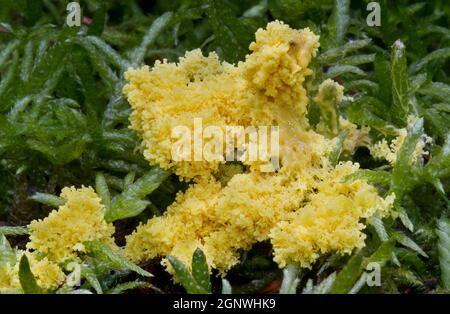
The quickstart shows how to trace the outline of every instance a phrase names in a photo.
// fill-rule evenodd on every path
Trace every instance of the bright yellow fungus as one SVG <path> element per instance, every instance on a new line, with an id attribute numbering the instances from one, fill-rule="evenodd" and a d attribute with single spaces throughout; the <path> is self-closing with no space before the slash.
<path id="1" fill-rule="evenodd" d="M 21 291 L 21 287 L 19 279 L 19 262 L 23 254 L 26 254 L 29 261 L 31 271 L 36 278 L 38 285 L 44 289 L 53 289 L 58 287 L 65 281 L 66 277 L 64 273 L 56 263 L 50 261 L 47 257 L 39 258 L 37 253 L 26 252 L 18 250 L 16 254 L 16 258 L 17 262 L 13 265 L 7 264 L 0 266 L 0 293 L 6 293 L 10 292 L 12 293 Z"/>
<path id="2" fill-rule="evenodd" d="M 212 53 L 205 57 L 197 50 L 188 53 L 177 63 L 157 62 L 153 68 L 129 69 L 124 76 L 129 82 L 123 89 L 133 109 L 131 116 L 131 126 L 143 139 L 144 156 L 152 163 L 173 171 L 186 180 L 194 179 L 187 191 L 179 193 L 175 203 L 171 205 L 163 216 L 152 218 L 127 237 L 125 252 L 129 258 L 137 262 L 161 256 L 173 255 L 189 266 L 196 246 L 203 250 L 211 267 L 225 272 L 239 262 L 239 250 L 250 248 L 256 242 L 270 240 L 274 248 L 274 260 L 282 267 L 289 263 L 297 263 L 307 268 L 322 254 L 328 252 L 348 253 L 364 245 L 364 218 L 370 217 L 376 210 L 385 211 L 393 203 L 391 198 L 384 199 L 378 196 L 376 189 L 363 180 L 357 180 L 351 183 L 342 183 L 343 178 L 357 169 L 359 165 L 349 162 L 332 167 L 327 157 L 333 147 L 333 139 L 328 139 L 312 130 L 306 117 L 308 98 L 304 83 L 312 71 L 307 67 L 319 48 L 318 37 L 308 29 L 294 30 L 281 22 L 276 21 L 268 24 L 266 29 L 259 29 L 246 60 L 235 66 L 219 60 L 216 54 Z M 276 172 L 263 173 L 251 163 L 235 172 L 224 169 L 228 176 L 226 180 L 218 179 L 224 171 L 220 162 L 194 161 L 175 162 L 171 157 L 171 131 L 174 126 L 184 125 L 192 129 L 194 118 L 203 118 L 203 125 L 215 125 L 222 128 L 228 125 L 254 126 L 263 125 L 275 125 L 280 127 L 280 169 Z M 339 92 L 342 88 L 333 82 Z"/>
<path id="3" fill-rule="evenodd" d="M 358 180 L 351 183 L 342 183 L 343 178 L 358 169 L 357 165 L 348 162 L 339 165 L 314 186 L 316 192 L 310 194 L 309 201 L 302 207 L 294 212 L 290 213 L 287 219 L 278 223 L 276 227 L 272 229 L 270 236 L 274 249 L 274 260 L 282 267 L 289 263 L 297 263 L 304 267 L 309 267 L 322 253 L 337 252 L 344 254 L 350 254 L 354 248 L 360 248 L 364 247 L 365 234 L 361 232 L 365 227 L 361 219 L 372 217 L 376 210 L 386 211 L 393 203 L 394 199 L 392 195 L 384 199 L 379 197 L 375 188 L 364 181 Z"/>
<path id="4" fill-rule="evenodd" d="M 113 244 L 114 242 L 112 236 L 114 232 L 114 226 L 104 220 L 104 207 L 101 203 L 100 199 L 91 187 L 84 187 L 77 189 L 74 187 L 65 187 L 61 193 L 61 197 L 66 200 L 66 203 L 50 213 L 45 219 L 32 221 L 29 226 L 30 232 L 30 242 L 27 243 L 27 249 L 36 250 L 45 255 L 50 260 L 57 263 L 61 263 L 73 259 L 77 259 L 77 252 L 84 252 L 84 247 L 83 242 L 88 241 L 98 240 Z"/>
<path id="5" fill-rule="evenodd" d="M 344 96 L 344 87 L 330 79 L 327 79 L 320 84 L 318 94 L 314 99 L 320 109 L 321 113 L 321 120 L 318 126 L 319 129 L 323 130 L 322 133 L 332 136 L 338 135 L 339 129 L 339 118 L 337 109 L 337 105 L 341 102 Z M 325 118 L 328 122 L 328 125 L 324 122 Z"/>
<path id="6" fill-rule="evenodd" d="M 398 136 L 388 145 L 386 139 L 382 139 L 382 140 L 370 146 L 369 146 L 371 154 L 374 158 L 380 159 L 384 159 L 388 161 L 392 164 L 396 163 L 398 150 L 400 149 L 406 137 L 407 133 L 406 129 L 398 129 Z"/>
<path id="7" fill-rule="evenodd" d="M 369 135 L 370 127 L 364 126 L 360 129 L 354 124 L 347 120 L 342 117 L 339 117 L 339 122 L 341 129 L 347 131 L 347 135 L 343 143 L 343 153 L 348 154 L 346 155 L 352 156 L 355 152 L 358 147 L 365 146 L 369 146 L 370 138 L 369 140 Z"/>
<path id="8" fill-rule="evenodd" d="M 21 292 L 21 286 L 19 280 L 19 261 L 24 253 L 28 257 L 31 271 L 36 278 L 39 286 L 45 289 L 54 289 L 58 287 L 65 281 L 66 277 L 61 266 L 69 260 L 78 260 L 77 252 L 84 252 L 84 241 L 99 240 L 114 245 L 113 233 L 115 228 L 104 220 L 104 213 L 105 209 L 97 195 L 91 187 L 84 187 L 77 189 L 73 187 L 66 187 L 61 191 L 61 196 L 66 202 L 56 210 L 52 211 L 45 219 L 32 221 L 29 225 L 30 235 L 30 240 L 27 244 L 28 251 L 17 250 L 16 263 L 12 265 L 6 263 L 0 267 L 0 292 Z"/>
<path id="9" fill-rule="evenodd" d="M 389 145 L 385 138 L 369 146 L 371 154 L 374 158 L 387 160 L 392 166 L 396 163 L 397 159 L 398 152 L 402 146 L 407 135 L 407 130 L 404 128 L 397 130 L 398 136 L 392 140 Z M 421 157 L 429 154 L 429 152 L 424 150 L 426 145 L 432 142 L 432 138 L 425 135 L 418 140 L 415 149 L 412 155 L 411 162 L 414 163 Z M 413 118 L 409 117 L 409 124 L 414 124 L 415 122 Z"/>

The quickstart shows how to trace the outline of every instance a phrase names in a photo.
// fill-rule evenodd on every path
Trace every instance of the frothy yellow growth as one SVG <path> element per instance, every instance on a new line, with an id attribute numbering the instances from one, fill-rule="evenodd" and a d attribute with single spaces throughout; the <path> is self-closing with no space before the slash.
<path id="1" fill-rule="evenodd" d="M 36 254 L 30 253 L 26 253 L 30 263 L 30 268 L 32 272 L 36 278 L 39 286 L 45 289 L 49 289 L 56 288 L 61 285 L 64 281 L 66 276 L 61 269 L 56 263 L 52 262 L 46 257 L 39 259 L 36 256 Z"/>
<path id="2" fill-rule="evenodd" d="M 255 42 L 250 45 L 251 54 L 236 66 L 219 62 L 215 53 L 204 58 L 199 51 L 190 52 L 176 64 L 158 62 L 151 71 L 148 67 L 127 70 L 126 77 L 129 81 L 124 90 L 133 109 L 131 120 L 132 126 L 143 139 L 144 154 L 151 163 L 172 169 L 185 179 L 194 179 L 194 183 L 183 193 L 179 193 L 176 201 L 163 216 L 152 218 L 127 238 L 126 255 L 136 262 L 160 256 L 173 255 L 189 266 L 195 248 L 200 247 L 204 252 L 211 267 L 225 272 L 239 261 L 239 250 L 248 249 L 258 241 L 271 240 L 274 245 L 275 260 L 282 266 L 291 261 L 308 267 L 322 252 L 336 251 L 346 253 L 363 245 L 364 236 L 361 231 L 364 227 L 360 220 L 371 215 L 376 210 L 383 210 L 387 207 L 375 189 L 361 179 L 349 184 L 339 181 L 358 167 L 349 163 L 332 169 L 327 157 L 334 143 L 310 129 L 306 117 L 308 99 L 304 81 L 312 72 L 308 67 L 318 48 L 318 37 L 308 30 L 293 30 L 283 23 L 276 21 L 257 31 Z M 214 179 L 225 173 L 219 164 L 205 161 L 193 162 L 173 162 L 170 156 L 170 134 L 172 126 L 183 125 L 192 128 L 193 118 L 202 117 L 204 125 L 241 125 L 245 126 L 276 125 L 280 126 L 280 157 L 281 167 L 278 172 L 264 173 L 252 163 L 242 171 L 236 171 L 224 180 Z M 288 233 L 296 229 L 305 228 L 305 232 Z M 319 221 L 313 225 L 316 214 Z"/>
<path id="3" fill-rule="evenodd" d="M 241 109 L 234 105 L 233 92 L 238 84 L 236 80 L 230 73 L 231 67 L 225 63 L 220 63 L 216 54 L 212 53 L 207 57 L 203 57 L 199 49 L 188 53 L 181 59 L 178 65 L 174 64 L 157 62 L 150 72 L 147 65 L 140 69 L 130 69 L 125 74 L 125 78 L 131 82 L 124 87 L 124 91 L 134 110 L 130 118 L 132 127 L 140 134 L 143 139 L 144 156 L 152 163 L 159 164 L 163 169 L 173 168 L 178 175 L 188 179 L 207 176 L 218 169 L 219 162 L 204 163 L 193 161 L 176 162 L 172 160 L 171 152 L 172 146 L 171 136 L 173 126 L 186 126 L 193 130 L 194 126 L 194 118 L 201 117 L 203 126 L 215 125 L 222 127 L 229 123 L 237 123 L 236 117 L 243 116 Z"/>
<path id="4" fill-rule="evenodd" d="M 194 118 L 202 118 L 203 128 L 212 125 L 221 127 L 225 133 L 224 127 L 228 125 L 252 126 L 265 125 L 279 125 L 289 129 L 298 128 L 299 122 L 303 121 L 307 103 L 306 90 L 301 86 L 306 76 L 311 74 L 311 70 L 306 67 L 318 48 L 318 37 L 307 29 L 300 31 L 290 29 L 287 25 L 277 22 L 268 24 L 267 30 L 259 30 L 256 34 L 257 41 L 250 45 L 251 54 L 236 67 L 225 62 L 221 63 L 215 53 L 210 53 L 208 57 L 203 57 L 200 50 L 189 51 L 177 64 L 156 62 L 151 71 L 147 65 L 139 69 L 129 69 L 124 76 L 129 82 L 123 89 L 133 109 L 130 120 L 133 129 L 137 131 L 143 139 L 144 156 L 152 163 L 160 165 L 164 169 L 172 168 L 180 177 L 188 179 L 209 177 L 218 170 L 220 162 L 173 161 L 171 154 L 172 145 L 171 136 L 172 129 L 177 126 L 187 126 L 193 131 Z"/>
<path id="5" fill-rule="evenodd" d="M 140 225 L 135 233 L 127 237 L 127 242 L 126 251 L 127 255 L 135 261 L 138 261 L 155 257 L 159 255 L 169 255 L 173 250 L 182 251 L 181 248 L 188 246 L 192 243 L 197 244 L 196 240 L 203 235 L 207 235 L 211 230 L 215 223 L 210 215 L 211 209 L 216 202 L 217 196 L 221 189 L 220 183 L 213 181 L 206 181 L 190 186 L 185 193 L 179 193 L 175 203 L 168 207 L 166 213 L 162 216 L 151 219 L 144 225 Z M 190 256 L 182 256 L 184 261 L 191 260 L 193 251 L 188 250 L 186 254 L 190 254 Z M 183 253 L 176 255 L 179 259 Z"/>
<path id="6" fill-rule="evenodd" d="M 255 33 L 256 41 L 250 44 L 250 49 L 252 53 L 247 57 L 245 62 L 239 64 L 238 71 L 241 71 L 247 83 L 246 93 L 253 90 L 263 93 L 266 97 L 264 102 L 260 102 L 252 105 L 266 107 L 269 111 L 268 116 L 272 118 L 278 109 L 273 106 L 289 107 L 291 113 L 295 113 L 297 119 L 303 119 L 306 111 L 307 96 L 302 84 L 307 76 L 313 73 L 308 67 L 312 57 L 316 55 L 317 50 L 319 46 L 318 37 L 312 33 L 308 28 L 300 31 L 291 29 L 288 26 L 278 22 L 274 22 L 268 24 L 266 29 L 260 29 Z"/>
<path id="7" fill-rule="evenodd" d="M 36 253 L 32 253 L 18 250 L 16 258 L 17 261 L 14 265 L 6 264 L 0 267 L 0 292 L 8 292 L 21 291 L 21 287 L 19 279 L 19 262 L 23 254 L 26 254 L 29 261 L 31 271 L 35 277 L 39 286 L 44 289 L 54 289 L 60 286 L 65 280 L 66 276 L 59 266 L 55 263 L 49 261 L 47 257 L 39 258 Z"/>
<path id="8" fill-rule="evenodd" d="M 345 253 L 349 254 L 355 248 L 362 248 L 364 244 L 365 234 L 361 232 L 365 227 L 361 220 L 372 216 L 376 210 L 384 211 L 392 205 L 392 196 L 384 200 L 377 196 L 375 188 L 363 181 L 359 180 L 349 183 L 342 183 L 342 179 L 356 170 L 357 166 L 347 163 L 339 165 L 329 173 L 327 178 L 315 186 L 317 192 L 310 195 L 310 199 L 308 203 L 296 211 L 289 214 L 288 218 L 284 221 L 279 222 L 270 235 L 274 250 L 274 259 L 282 267 L 289 263 L 297 263 L 304 267 L 308 267 L 322 254 L 333 252 Z"/>
<path id="9" fill-rule="evenodd" d="M 342 117 L 339 117 L 339 122 L 341 129 L 347 131 L 347 135 L 343 143 L 343 152 L 350 156 L 354 154 L 355 150 L 359 147 L 364 146 L 368 146 L 370 141 L 369 134 L 370 128 L 364 126 L 360 129 L 354 124 Z"/>
<path id="10" fill-rule="evenodd" d="M 77 252 L 84 252 L 84 247 L 83 242 L 97 240 L 113 243 L 112 235 L 114 232 L 114 228 L 112 224 L 108 224 L 104 219 L 104 208 L 99 198 L 92 188 L 88 187 L 84 187 L 77 189 L 73 187 L 62 189 L 61 197 L 65 199 L 66 203 L 57 210 L 52 211 L 45 219 L 32 221 L 29 226 L 30 230 L 30 241 L 27 245 L 28 249 L 36 250 L 42 253 L 54 262 L 61 263 L 67 260 L 77 258 Z"/>
<path id="11" fill-rule="evenodd" d="M 16 265 L 11 265 L 9 263 L 0 265 L 0 292 L 1 294 L 8 293 L 16 293 L 21 291 L 21 286 L 19 281 L 18 272 L 16 268 L 14 266 Z"/>
<path id="12" fill-rule="evenodd" d="M 398 135 L 389 145 L 385 138 L 369 147 L 371 154 L 374 158 L 387 160 L 390 164 L 395 164 L 397 158 L 397 154 L 402 145 L 407 134 L 406 129 L 398 129 Z"/>
<path id="13" fill-rule="evenodd" d="M 398 129 L 398 136 L 392 140 L 389 145 L 385 138 L 381 140 L 370 146 L 369 146 L 371 154 L 374 158 L 387 160 L 393 166 L 396 162 L 398 153 L 402 146 L 407 135 L 406 129 Z M 424 151 L 426 144 L 432 143 L 432 138 L 425 135 L 424 134 L 417 142 L 411 159 L 411 163 L 415 163 L 420 157 L 430 154 L 428 153 L 430 152 Z"/>
<path id="14" fill-rule="evenodd" d="M 321 112 L 321 120 L 318 127 L 320 129 L 322 129 L 323 134 L 334 136 L 338 135 L 339 129 L 339 120 L 337 106 L 342 100 L 344 95 L 343 91 L 344 87 L 338 83 L 330 79 L 328 79 L 320 84 L 319 89 L 318 95 L 313 99 L 319 107 Z"/>

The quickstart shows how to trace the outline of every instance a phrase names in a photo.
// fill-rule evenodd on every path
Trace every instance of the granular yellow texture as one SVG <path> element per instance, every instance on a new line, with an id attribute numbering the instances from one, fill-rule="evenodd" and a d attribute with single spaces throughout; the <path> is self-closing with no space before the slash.
<path id="1" fill-rule="evenodd" d="M 43 254 L 52 262 L 61 263 L 71 259 L 77 259 L 77 252 L 84 252 L 84 247 L 83 242 L 97 240 L 104 241 L 111 244 L 115 244 L 112 236 L 114 232 L 114 228 L 112 224 L 108 223 L 104 220 L 104 207 L 101 203 L 100 199 L 91 187 L 84 187 L 77 189 L 74 187 L 67 187 L 62 190 L 61 197 L 66 200 L 66 203 L 50 213 L 45 219 L 32 221 L 29 226 L 30 232 L 30 242 L 27 243 L 27 249 L 32 250 L 36 250 Z"/>
<path id="2" fill-rule="evenodd" d="M 84 241 L 98 240 L 115 246 L 113 237 L 114 229 L 113 225 L 104 220 L 104 208 L 100 199 L 91 187 L 84 187 L 77 189 L 73 187 L 66 187 L 61 191 L 61 196 L 66 202 L 56 210 L 52 211 L 45 219 L 32 221 L 29 225 L 30 235 L 30 240 L 27 244 L 27 251 L 16 251 L 16 263 L 3 263 L 0 267 L 0 292 L 21 292 L 19 277 L 19 262 L 24 253 L 30 262 L 30 268 L 39 286 L 45 289 L 54 289 L 58 287 L 65 281 L 66 277 L 61 266 L 69 260 L 79 260 L 77 252 L 84 252 Z"/>
<path id="3" fill-rule="evenodd" d="M 392 141 L 389 146 L 385 138 L 381 140 L 370 146 L 369 146 L 371 154 L 374 158 L 387 160 L 390 164 L 395 164 L 397 158 L 397 154 L 403 143 L 406 137 L 407 133 L 406 129 L 398 129 L 398 136 L 394 139 Z"/>
<path id="4" fill-rule="evenodd" d="M 147 65 L 139 69 L 129 69 L 124 76 L 129 82 L 123 89 L 133 109 L 130 119 L 132 127 L 143 139 L 144 156 L 153 164 L 157 164 L 164 169 L 171 169 L 182 178 L 189 179 L 207 178 L 218 171 L 220 161 L 211 162 L 197 161 L 173 161 L 171 152 L 173 141 L 171 141 L 172 129 L 177 126 L 187 126 L 194 133 L 194 118 L 202 118 L 203 128 L 212 125 L 222 128 L 225 134 L 225 126 L 259 126 L 280 125 L 286 129 L 299 128 L 301 121 L 304 126 L 307 96 L 302 84 L 311 71 L 307 66 L 318 47 L 318 37 L 307 29 L 300 31 L 290 29 L 287 25 L 277 22 L 268 24 L 267 30 L 257 30 L 256 41 L 250 45 L 251 54 L 236 67 L 225 62 L 220 62 L 215 52 L 204 58 L 200 50 L 189 51 L 177 64 L 157 61 L 151 71 Z M 286 142 L 287 138 L 281 138 L 280 142 Z M 194 134 L 195 140 L 199 141 L 198 135 Z"/>
<path id="5" fill-rule="evenodd" d="M 347 155 L 352 156 L 355 152 L 357 148 L 363 146 L 368 147 L 370 142 L 369 135 L 370 127 L 364 126 L 360 129 L 354 124 L 342 117 L 339 117 L 339 122 L 341 129 L 347 131 L 347 135 L 343 143 L 343 153 Z"/>
<path id="6" fill-rule="evenodd" d="M 385 138 L 369 146 L 371 154 L 374 158 L 387 160 L 391 165 L 395 164 L 397 160 L 397 156 L 399 151 L 402 146 L 407 135 L 407 130 L 403 128 L 397 130 L 398 136 L 392 140 L 389 145 Z M 429 152 L 424 150 L 426 145 L 432 142 L 432 138 L 428 136 L 424 135 L 417 142 L 413 153 L 410 162 L 413 163 L 417 162 L 421 158 L 429 154 Z M 414 124 L 416 122 L 409 116 L 410 124 Z"/>
<path id="7" fill-rule="evenodd" d="M 321 112 L 321 120 L 317 128 L 322 130 L 321 134 L 326 134 L 330 136 L 334 136 L 338 135 L 339 129 L 339 119 L 337 107 L 342 100 L 344 95 L 344 87 L 330 79 L 327 79 L 320 84 L 318 94 L 314 99 L 314 100 L 319 107 Z"/>
<path id="8" fill-rule="evenodd" d="M 311 71 L 308 67 L 319 46 L 318 37 L 308 29 L 294 30 L 275 20 L 256 32 L 256 40 L 250 46 L 250 54 L 236 66 L 220 61 L 214 52 L 204 58 L 199 50 L 189 52 L 177 63 L 157 62 L 153 68 L 129 69 L 124 76 L 129 82 L 123 89 L 133 109 L 130 126 L 141 136 L 144 155 L 151 163 L 173 171 L 185 180 L 191 180 L 191 186 L 184 192 L 180 192 L 176 200 L 162 216 L 152 218 L 127 237 L 125 254 L 135 262 L 171 255 L 177 257 L 189 267 L 194 250 L 198 247 L 204 251 L 210 266 L 224 273 L 239 262 L 239 251 L 249 249 L 255 242 L 270 240 L 274 247 L 274 259 L 282 268 L 288 263 L 298 263 L 307 268 L 324 252 L 348 253 L 364 245 L 363 220 L 378 210 L 385 213 L 392 200 L 379 197 L 376 189 L 360 179 L 350 183 L 341 183 L 345 176 L 356 171 L 359 165 L 349 162 L 332 167 L 327 157 L 334 146 L 334 139 L 327 139 L 310 128 L 306 117 L 308 97 L 304 84 Z M 193 130 L 193 118 L 203 118 L 203 126 L 214 125 L 224 128 L 229 125 L 256 126 L 280 126 L 280 170 L 273 172 L 262 172 L 257 162 L 247 162 L 237 171 L 223 170 L 222 162 L 194 161 L 175 162 L 171 157 L 171 129 L 181 124 Z M 227 178 L 220 181 L 220 176 L 225 173 Z M 167 260 L 163 259 L 163 264 L 168 265 Z"/>
<path id="9" fill-rule="evenodd" d="M 344 254 L 350 254 L 353 249 L 364 247 L 365 234 L 361 232 L 365 227 L 361 219 L 372 217 L 376 210 L 384 211 L 393 205 L 394 198 L 390 196 L 385 199 L 379 197 L 374 187 L 364 181 L 358 180 L 351 183 L 342 183 L 342 179 L 355 171 L 359 167 L 348 162 L 344 164 L 340 164 L 323 179 L 315 184 L 316 192 L 311 194 L 309 201 L 302 207 L 295 211 L 290 213 L 287 219 L 278 223 L 271 231 L 270 236 L 274 251 L 275 261 L 282 267 L 290 263 L 297 263 L 304 267 L 309 267 L 322 253 L 337 252 Z"/>
<path id="10" fill-rule="evenodd" d="M 16 258 L 17 262 L 13 265 L 7 264 L 0 266 L 0 293 L 7 292 L 17 292 L 21 291 L 21 287 L 19 279 L 19 262 L 23 254 L 26 254 L 29 261 L 31 271 L 35 277 L 39 286 L 44 289 L 54 289 L 60 286 L 65 280 L 66 276 L 59 266 L 55 263 L 49 261 L 47 257 L 39 258 L 37 253 L 26 252 L 18 250 L 16 254 Z"/>
<path id="11" fill-rule="evenodd" d="M 0 294 L 11 293 L 17 293 L 21 291 L 21 286 L 19 280 L 18 273 L 15 267 L 14 268 L 15 264 L 12 265 L 8 263 L 3 263 L 0 267 Z"/>

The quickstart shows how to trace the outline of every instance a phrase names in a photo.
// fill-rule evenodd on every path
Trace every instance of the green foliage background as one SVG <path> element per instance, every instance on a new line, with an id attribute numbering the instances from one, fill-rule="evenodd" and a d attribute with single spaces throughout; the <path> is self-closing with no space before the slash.
<path id="1" fill-rule="evenodd" d="M 373 219 L 367 230 L 367 247 L 350 257 L 324 256 L 312 270 L 299 272 L 293 267 L 281 272 L 271 260 L 270 245 L 262 242 L 243 255 L 241 264 L 230 272 L 224 283 L 212 277 L 212 292 L 229 287 L 236 293 L 268 291 L 283 279 L 282 292 L 330 293 L 409 293 L 448 292 L 450 287 L 450 231 L 448 198 L 450 174 L 450 3 L 445 0 L 419 1 L 381 1 L 381 27 L 369 27 L 366 22 L 368 1 L 332 0 L 204 0 L 145 1 L 131 0 L 80 0 L 83 16 L 82 27 L 68 27 L 65 22 L 67 0 L 4 0 L 0 6 L 0 226 L 22 226 L 33 219 L 44 217 L 59 201 L 56 196 L 64 185 L 94 185 L 108 206 L 108 221 L 115 221 L 119 245 L 138 222 L 160 214 L 173 199 L 176 192 L 185 188 L 174 176 L 149 166 L 138 151 L 139 141 L 128 127 L 129 106 L 121 93 L 124 69 L 165 58 L 175 62 L 185 51 L 201 47 L 204 52 L 217 51 L 221 58 L 230 62 L 243 61 L 256 29 L 275 19 L 280 19 L 295 28 L 309 27 L 321 36 L 320 55 L 312 64 L 315 74 L 308 82 L 308 91 L 311 98 L 309 117 L 313 124 L 318 121 L 320 110 L 312 99 L 317 92 L 318 84 L 326 78 L 333 78 L 345 86 L 345 92 L 355 99 L 338 107 L 340 114 L 357 124 L 371 126 L 371 139 L 393 138 L 396 129 L 408 126 L 408 135 L 394 167 L 373 159 L 367 149 L 360 149 L 352 156 L 336 156 L 336 160 L 349 159 L 359 162 L 364 170 L 357 173 L 374 183 L 382 193 L 395 192 L 398 197 L 395 206 L 399 219 Z M 83 290 L 118 293 L 131 289 L 141 292 L 176 292 L 184 290 L 173 284 L 157 262 L 142 266 L 156 275 L 150 284 L 145 270 L 105 253 L 108 249 L 94 243 L 84 277 Z M 382 287 L 368 287 L 363 284 L 365 266 L 372 261 L 382 262 Z M 187 282 L 181 281 L 189 292 L 211 291 L 201 274 L 190 274 L 174 259 L 170 262 L 186 273 Z M 411 157 L 416 143 L 423 134 L 431 136 L 434 142 L 426 147 L 430 155 L 411 165 Z M 7 234 L 10 243 L 23 247 L 26 229 L 0 227 L 0 233 Z M 421 117 L 414 125 L 406 124 L 409 113 Z M 0 242 L 3 252 L 9 252 L 9 242 L 2 236 Z M 29 278 L 28 261 L 22 261 L 24 278 Z M 27 279 L 28 292 L 38 289 L 35 282 Z M 133 271 L 145 279 L 137 282 Z M 197 286 L 196 279 L 202 278 L 202 284 Z"/>

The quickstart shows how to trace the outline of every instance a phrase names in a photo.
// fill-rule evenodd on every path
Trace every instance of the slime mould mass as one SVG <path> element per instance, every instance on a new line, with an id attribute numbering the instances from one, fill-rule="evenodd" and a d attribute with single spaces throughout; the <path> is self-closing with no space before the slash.
<path id="1" fill-rule="evenodd" d="M 44 289 L 55 289 L 65 282 L 66 276 L 61 267 L 73 261 L 80 262 L 79 253 L 86 253 L 84 245 L 85 241 L 100 241 L 118 250 L 114 243 L 114 226 L 104 220 L 105 209 L 100 199 L 92 188 L 82 187 L 78 189 L 71 187 L 65 187 L 60 194 L 61 198 L 65 200 L 65 204 L 60 206 L 57 210 L 53 210 L 46 218 L 32 221 L 28 226 L 30 233 L 30 241 L 26 244 L 27 251 L 17 250 L 13 256 L 9 256 L 7 263 L 0 267 L 0 292 L 20 292 L 21 285 L 19 278 L 19 262 L 23 254 L 27 256 L 31 270 L 37 280 L 38 285 Z"/>
<path id="2" fill-rule="evenodd" d="M 205 57 L 199 50 L 187 52 L 178 64 L 157 62 L 153 68 L 129 69 L 125 75 L 129 82 L 123 89 L 133 109 L 130 119 L 132 128 L 142 137 L 144 154 L 150 163 L 173 171 L 183 180 L 192 182 L 187 190 L 178 194 L 176 200 L 162 216 L 155 217 L 140 226 L 128 237 L 125 248 L 118 248 L 114 242 L 114 225 L 104 220 L 105 207 L 100 198 L 91 187 L 65 187 L 60 196 L 66 202 L 43 219 L 29 223 L 30 239 L 26 251 L 16 250 L 7 256 L 8 262 L 0 266 L 0 292 L 20 292 L 19 261 L 24 254 L 28 257 L 31 269 L 42 289 L 56 289 L 66 281 L 65 267 L 70 261 L 81 262 L 80 255 L 86 253 L 85 241 L 99 241 L 137 262 L 161 256 L 169 272 L 173 271 L 165 257 L 171 254 L 189 266 L 195 248 L 202 248 L 210 267 L 217 269 L 223 274 L 239 262 L 239 251 L 248 249 L 257 242 L 271 240 L 275 260 L 281 268 L 292 262 L 309 268 L 320 255 L 328 252 L 349 253 L 364 246 L 364 219 L 371 217 L 376 211 L 385 216 L 393 202 L 393 196 L 380 197 L 375 188 L 362 179 L 347 182 L 342 179 L 358 170 L 358 165 L 351 162 L 340 163 L 334 167 L 328 157 L 334 145 L 333 136 L 325 137 L 311 129 L 306 117 L 308 97 L 303 81 L 313 72 L 307 67 L 319 47 L 318 37 L 308 30 L 294 30 L 277 20 L 256 32 L 256 41 L 250 45 L 251 54 L 236 66 L 220 61 L 214 52 Z M 230 125 L 253 126 L 279 126 L 279 170 L 271 172 L 262 172 L 260 166 L 271 162 L 242 160 L 243 167 L 223 161 L 173 161 L 171 155 L 171 130 L 176 126 L 183 125 L 193 129 L 194 118 L 201 118 L 204 126 L 213 125 L 223 129 Z M 316 100 L 333 122 L 338 119 L 326 106 L 334 101 L 327 98 L 343 98 L 343 87 L 327 79 L 321 84 Z M 349 131 L 347 149 L 351 151 L 358 143 L 366 141 L 364 133 L 356 130 L 356 126 L 339 117 L 341 125 Z M 329 134 L 336 134 L 336 124 L 322 127 Z M 381 143 L 375 148 L 383 155 L 388 143 Z M 244 151 L 246 147 L 234 147 Z"/>
<path id="3" fill-rule="evenodd" d="M 152 69 L 147 66 L 137 69 L 130 69 L 124 74 L 128 82 L 123 91 L 132 107 L 131 126 L 141 137 L 144 155 L 150 163 L 172 171 L 191 184 L 187 190 L 178 194 L 176 200 L 162 216 L 156 217 L 141 225 L 128 237 L 124 252 L 133 261 L 138 262 L 160 256 L 173 255 L 189 266 L 193 251 L 198 247 L 204 251 L 210 266 L 224 273 L 239 261 L 239 250 L 248 249 L 258 241 L 270 240 L 273 246 L 274 260 L 282 267 L 294 262 L 304 267 L 310 267 L 320 255 L 329 252 L 347 253 L 364 246 L 363 220 L 378 212 L 386 214 L 393 201 L 393 196 L 380 197 L 375 188 L 362 179 L 347 183 L 342 178 L 358 170 L 358 163 L 346 162 L 333 166 L 328 158 L 334 142 L 311 129 L 306 116 L 308 97 L 304 82 L 313 72 L 307 67 L 319 48 L 318 37 L 308 29 L 296 30 L 276 20 L 256 32 L 256 39 L 249 47 L 251 52 L 244 61 L 236 65 L 220 61 L 214 52 L 204 57 L 199 49 L 189 52 L 177 63 L 157 62 Z M 236 166 L 220 161 L 173 161 L 171 154 L 171 129 L 182 124 L 192 129 L 194 118 L 201 118 L 204 126 L 214 125 L 223 129 L 230 125 L 255 126 L 279 125 L 280 169 L 274 172 L 261 172 L 259 162 L 243 161 L 245 167 L 236 172 Z M 342 87 L 328 79 L 322 89 L 335 88 L 337 97 L 342 97 Z M 162 262 L 171 270 L 166 260 Z"/>

